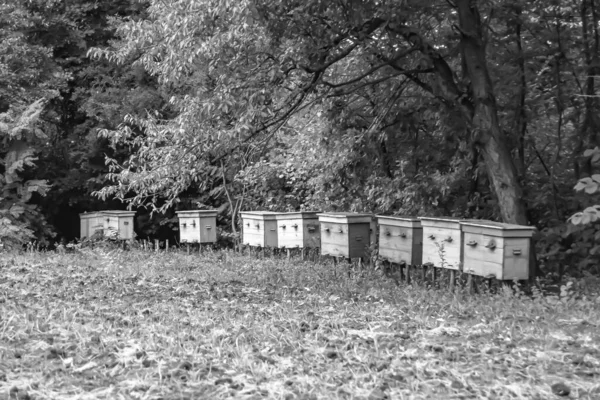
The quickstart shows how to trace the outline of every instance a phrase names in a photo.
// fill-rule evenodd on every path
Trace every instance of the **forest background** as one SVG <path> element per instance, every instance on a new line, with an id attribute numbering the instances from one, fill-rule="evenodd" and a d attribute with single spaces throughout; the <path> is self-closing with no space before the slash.
<path id="1" fill-rule="evenodd" d="M 79 237 L 79 212 L 130 207 L 137 211 L 136 230 L 141 238 L 177 239 L 176 209 L 219 208 L 219 223 L 224 239 L 237 236 L 238 211 L 266 209 L 277 211 L 312 210 L 369 212 L 381 214 L 438 215 L 488 219 L 536 226 L 535 244 L 542 273 L 583 275 L 600 273 L 600 231 L 598 222 L 600 99 L 597 80 L 600 74 L 600 7 L 595 0 L 376 0 L 150 0 L 0 0 L 0 239 L 5 246 L 21 246 L 34 240 L 47 247 Z"/>

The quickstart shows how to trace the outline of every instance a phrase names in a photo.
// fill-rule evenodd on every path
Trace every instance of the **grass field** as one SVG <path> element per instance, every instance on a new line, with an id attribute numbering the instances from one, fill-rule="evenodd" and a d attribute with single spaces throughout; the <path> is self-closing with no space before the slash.
<path id="1" fill-rule="evenodd" d="M 86 249 L 70 254 L 44 253 L 0 254 L 0 398 L 19 399 L 367 399 L 550 399 L 557 398 L 600 399 L 600 298 L 593 286 L 579 290 L 563 289 L 563 296 L 515 295 L 509 290 L 471 295 L 415 285 L 399 285 L 375 272 L 350 279 L 331 265 L 278 258 L 259 259 L 230 252 L 210 252 L 199 255 L 101 249 Z"/>

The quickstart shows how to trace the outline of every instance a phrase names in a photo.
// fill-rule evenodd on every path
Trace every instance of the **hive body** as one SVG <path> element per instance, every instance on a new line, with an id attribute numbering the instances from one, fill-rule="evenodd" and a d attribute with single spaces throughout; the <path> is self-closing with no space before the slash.
<path id="1" fill-rule="evenodd" d="M 321 254 L 349 258 L 361 258 L 366 257 L 366 251 L 370 244 L 371 238 L 371 232 L 372 214 L 340 213 L 322 213 L 318 214 L 321 232 Z"/>
<path id="2" fill-rule="evenodd" d="M 95 212 L 87 213 L 80 213 L 80 239 L 89 238 L 93 235 L 98 231 L 103 233 L 104 229 L 104 224 L 102 216 L 102 212 Z"/>
<path id="3" fill-rule="evenodd" d="M 134 238 L 134 220 L 135 212 L 130 211 L 108 210 L 96 212 L 80 214 L 80 238 L 91 237 L 95 232 L 100 232 L 106 237 L 123 240 L 129 240 Z"/>
<path id="4" fill-rule="evenodd" d="M 529 279 L 529 259 L 531 238 L 535 228 L 527 226 L 500 223 L 489 221 L 469 221 L 461 223 L 464 247 L 463 266 L 464 271 L 476 275 L 487 277 L 494 277 L 499 280 Z"/>
<path id="5" fill-rule="evenodd" d="M 422 262 L 422 251 L 423 231 L 420 219 L 413 217 L 381 216 L 377 216 L 379 227 L 379 256 L 384 260 L 396 263 L 405 263 L 411 265 L 420 265 Z"/>
<path id="6" fill-rule="evenodd" d="M 243 244 L 251 246 L 264 247 L 278 247 L 277 221 L 276 216 L 278 213 L 267 211 L 247 211 L 240 213 L 242 221 L 243 239 Z"/>
<path id="7" fill-rule="evenodd" d="M 432 264 L 434 267 L 458 270 L 462 261 L 462 239 L 460 223 L 458 218 L 440 217 L 420 217 L 422 228 L 423 239 L 422 252 L 422 264 Z"/>
<path id="8" fill-rule="evenodd" d="M 191 210 L 189 211 L 176 211 L 179 221 L 180 243 L 215 243 L 217 239 L 216 218 L 217 214 L 217 210 Z"/>
<path id="9" fill-rule="evenodd" d="M 278 248 L 316 248 L 320 247 L 320 238 L 319 221 L 317 216 L 317 212 L 294 212 L 290 213 L 279 213 L 276 215 Z"/>

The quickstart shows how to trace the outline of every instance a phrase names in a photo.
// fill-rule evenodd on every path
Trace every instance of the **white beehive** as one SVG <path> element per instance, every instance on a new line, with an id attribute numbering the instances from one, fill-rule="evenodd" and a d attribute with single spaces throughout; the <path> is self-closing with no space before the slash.
<path id="1" fill-rule="evenodd" d="M 377 216 L 379 227 L 379 256 L 384 260 L 396 263 L 405 263 L 409 265 L 422 265 L 422 251 L 423 231 L 420 220 L 415 217 L 385 216 Z"/>
<path id="2" fill-rule="evenodd" d="M 440 217 L 418 217 L 421 221 L 423 238 L 422 257 L 422 261 L 424 265 L 432 265 L 436 267 L 441 268 L 457 270 L 462 262 L 462 239 L 460 222 L 460 218 Z"/>
<path id="3" fill-rule="evenodd" d="M 318 215 L 321 232 L 321 254 L 349 258 L 361 258 L 366 257 L 366 250 L 370 246 L 371 238 L 371 224 L 374 217 L 370 214 L 344 213 L 322 213 Z"/>
<path id="4" fill-rule="evenodd" d="M 317 216 L 317 212 L 291 212 L 289 213 L 280 213 L 276 214 L 277 228 L 277 237 L 278 247 L 283 248 L 316 248 L 320 247 L 320 238 L 319 221 Z"/>
<path id="5" fill-rule="evenodd" d="M 84 213 L 80 214 L 80 236 L 82 239 L 86 237 L 90 239 L 95 233 L 99 233 L 105 237 L 123 240 L 129 240 L 134 238 L 134 220 L 135 212 L 114 210 L 106 210 L 98 212 Z"/>
<path id="6" fill-rule="evenodd" d="M 176 213 L 178 217 L 179 223 L 180 243 L 215 243 L 217 240 L 217 229 L 216 224 L 217 210 L 190 210 L 188 211 L 177 211 Z"/>
<path id="7" fill-rule="evenodd" d="M 276 216 L 278 213 L 267 211 L 246 211 L 240 213 L 242 221 L 243 244 L 251 246 L 264 247 L 278 247 L 278 237 Z"/>
<path id="8" fill-rule="evenodd" d="M 529 261 L 531 238 L 534 232 L 534 227 L 501 223 L 490 221 L 470 221 L 461 223 L 463 234 L 463 267 L 465 272 L 484 277 L 494 277 L 499 280 L 529 279 Z"/>
<path id="9" fill-rule="evenodd" d="M 104 227 L 104 232 L 105 236 L 121 240 L 129 240 L 134 238 L 134 217 L 136 213 L 131 211 L 126 211 L 108 210 L 102 212 Z"/>
<path id="10" fill-rule="evenodd" d="M 80 239 L 88 238 L 93 237 L 94 233 L 98 232 L 103 235 L 104 231 L 104 221 L 103 217 L 102 212 L 87 212 L 79 214 L 80 218 Z"/>

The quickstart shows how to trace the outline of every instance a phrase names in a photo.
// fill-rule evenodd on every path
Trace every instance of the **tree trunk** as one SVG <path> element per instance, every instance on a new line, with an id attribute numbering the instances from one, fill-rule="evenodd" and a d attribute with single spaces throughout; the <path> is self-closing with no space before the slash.
<path id="1" fill-rule="evenodd" d="M 471 84 L 474 106 L 472 120 L 474 139 L 481 151 L 487 171 L 497 197 L 501 215 L 504 222 L 526 225 L 528 223 L 526 209 L 522 196 L 522 190 L 510 152 L 506 144 L 507 140 L 499 125 L 496 101 L 486 61 L 480 17 L 475 2 L 468 0 L 458 0 L 456 3 L 458 8 L 463 54 Z"/>
<path id="2" fill-rule="evenodd" d="M 598 143 L 597 136 L 597 132 L 600 127 L 600 119 L 598 116 L 599 103 L 596 95 L 595 82 L 595 77 L 599 72 L 597 67 L 600 47 L 600 39 L 597 26 L 598 24 L 598 16 L 596 12 L 594 0 L 583 0 L 581 4 L 581 21 L 583 44 L 583 53 L 586 65 L 586 80 L 584 96 L 584 116 L 575 148 L 575 157 L 580 157 L 585 149 L 595 147 Z M 589 176 L 593 173 L 591 161 L 588 159 L 583 161 L 583 164 L 576 163 L 576 178 L 578 179 L 582 176 Z M 588 12 L 591 12 L 594 41 L 590 38 Z"/>
<path id="3" fill-rule="evenodd" d="M 525 139 L 527 128 L 527 121 L 526 102 L 527 88 L 525 62 L 525 58 L 523 50 L 522 32 L 522 24 L 521 20 L 522 14 L 522 9 L 520 3 L 516 2 L 512 5 L 514 14 L 513 21 L 515 33 L 515 42 L 517 49 L 517 62 L 519 70 L 519 99 L 515 113 L 514 129 L 518 140 L 517 149 L 518 158 L 517 159 L 517 167 L 522 183 L 525 178 L 526 167 L 525 152 Z"/>

